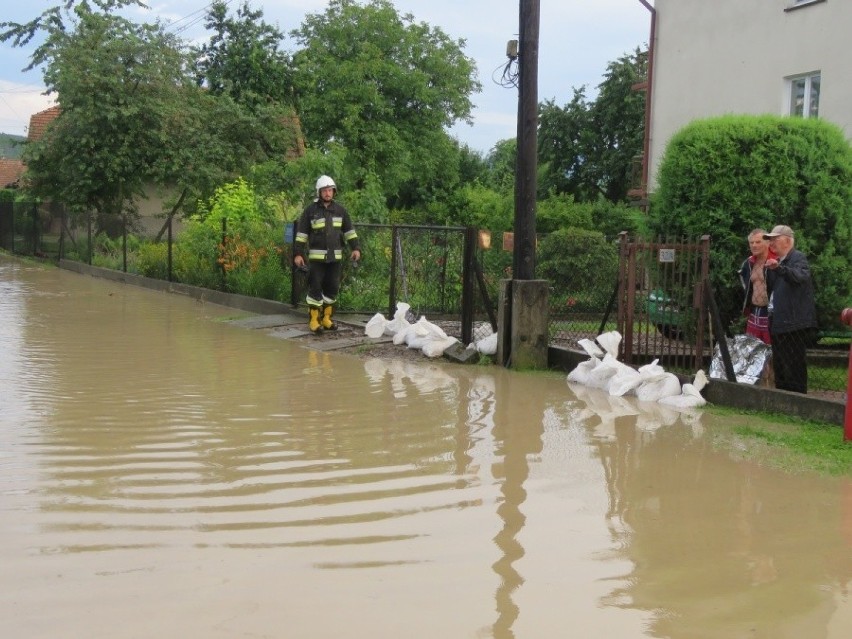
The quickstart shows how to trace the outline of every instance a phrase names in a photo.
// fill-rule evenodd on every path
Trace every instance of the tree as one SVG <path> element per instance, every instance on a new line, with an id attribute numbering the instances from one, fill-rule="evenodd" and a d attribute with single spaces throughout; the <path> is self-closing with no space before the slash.
<path id="1" fill-rule="evenodd" d="M 40 141 L 27 145 L 27 188 L 38 195 L 64 203 L 72 211 L 95 211 L 99 228 L 114 234 L 133 222 L 137 203 L 153 183 L 172 194 L 173 211 L 192 212 L 198 199 L 208 197 L 216 187 L 249 170 L 253 162 L 282 157 L 295 146 L 292 109 L 275 103 L 258 105 L 251 110 L 224 95 L 219 97 L 197 87 L 188 72 L 190 62 L 182 43 L 158 25 L 140 25 L 114 15 L 92 11 L 85 2 L 76 6 L 70 16 L 41 23 L 47 35 L 34 56 L 45 65 L 44 78 L 48 90 L 57 94 L 61 112 Z"/>
<path id="2" fill-rule="evenodd" d="M 747 235 L 755 227 L 771 228 L 777 224 L 787 224 L 796 230 L 796 247 L 808 256 L 815 285 L 818 319 L 822 329 L 839 325 L 839 310 L 852 304 L 852 276 L 849 265 L 852 261 L 852 148 L 839 128 L 823 120 L 768 116 L 726 116 L 692 122 L 669 141 L 659 172 L 659 186 L 652 203 L 649 219 L 650 231 L 663 235 L 694 237 L 711 235 L 711 280 L 725 324 L 739 317 L 742 306 L 742 291 L 736 272 L 748 252 Z"/>
<path id="3" fill-rule="evenodd" d="M 74 8 L 74 28 L 51 26 L 38 56 L 45 62 L 44 80 L 49 92 L 57 93 L 61 112 L 41 140 L 25 149 L 28 187 L 36 193 L 63 202 L 73 209 L 98 211 L 100 226 L 115 229 L 114 224 L 134 215 L 134 203 L 143 193 L 143 186 L 164 147 L 161 124 L 181 103 L 182 75 L 186 60 L 177 41 L 158 26 L 135 24 L 121 17 L 90 11 L 85 2 Z"/>
<path id="4" fill-rule="evenodd" d="M 360 187 L 368 175 L 378 176 L 392 204 L 403 206 L 429 196 L 429 191 L 446 183 L 445 171 L 449 165 L 458 166 L 458 154 L 445 129 L 459 120 L 470 121 L 472 93 L 480 89 L 473 60 L 463 54 L 464 40 L 454 41 L 439 29 L 414 21 L 411 15 L 400 16 L 389 0 L 372 0 L 361 6 L 353 0 L 331 0 L 325 13 L 308 15 L 293 36 L 304 48 L 294 55 L 297 106 L 309 143 L 320 150 L 337 141 L 346 148 Z"/>
<path id="5" fill-rule="evenodd" d="M 90 3 L 101 9 L 104 14 L 129 6 L 136 6 L 147 8 L 143 0 L 81 0 L 77 3 L 73 0 L 65 0 L 61 5 L 52 7 L 44 11 L 41 15 L 26 23 L 19 23 L 8 21 L 0 23 L 0 42 L 12 41 L 12 47 L 23 47 L 30 43 L 39 32 L 51 33 L 67 30 L 67 14 L 77 5 L 86 12 L 91 12 Z M 25 70 L 31 70 L 43 63 L 48 59 L 52 44 L 43 42 L 34 52 Z"/>
<path id="6" fill-rule="evenodd" d="M 604 79 L 598 87 L 598 97 L 591 102 L 586 99 L 585 88 L 575 89 L 572 100 L 560 109 L 553 101 L 545 101 L 540 107 L 539 144 L 539 162 L 542 166 L 540 184 L 543 193 L 551 191 L 572 194 L 578 202 L 594 201 L 601 196 L 612 202 L 626 201 L 631 177 L 633 158 L 642 152 L 644 133 L 644 94 L 634 90 L 633 86 L 645 76 L 647 65 L 647 55 L 637 49 L 632 55 L 626 55 L 608 64 Z"/>
<path id="7" fill-rule="evenodd" d="M 215 95 L 228 95 L 238 102 L 252 107 L 271 103 L 292 104 L 293 90 L 289 56 L 278 49 L 285 35 L 262 20 L 263 10 L 252 11 L 247 1 L 241 4 L 233 18 L 227 14 L 227 3 L 222 0 L 215 0 L 209 7 L 205 26 L 214 33 L 208 42 L 195 49 L 197 82 Z"/>

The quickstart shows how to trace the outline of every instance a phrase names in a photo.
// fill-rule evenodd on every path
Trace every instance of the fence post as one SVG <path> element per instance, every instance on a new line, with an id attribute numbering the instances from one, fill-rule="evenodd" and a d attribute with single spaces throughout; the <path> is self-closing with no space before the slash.
<path id="1" fill-rule="evenodd" d="M 852 441 L 852 344 L 850 344 L 850 349 L 847 373 L 848 378 L 847 383 L 846 401 L 844 427 L 844 441 Z M 841 321 L 847 325 L 852 326 L 852 308 L 845 308 L 841 314 Z"/>
<path id="2" fill-rule="evenodd" d="M 396 275 L 398 264 L 397 248 L 399 240 L 399 231 L 397 226 L 393 224 L 391 235 L 391 262 L 388 301 L 388 319 L 394 316 L 396 304 Z"/>
<path id="3" fill-rule="evenodd" d="M 696 334 L 694 364 L 694 370 L 699 370 L 703 368 L 704 336 L 705 319 L 708 311 L 710 310 L 707 304 L 707 298 L 701 290 L 698 295 L 696 300 L 698 307 L 696 330 Z M 710 235 L 703 235 L 700 239 L 700 267 L 701 271 L 698 278 L 699 286 L 705 286 L 709 285 L 710 267 Z M 718 323 L 721 327 L 721 318 Z M 719 329 L 714 326 L 714 331 Z M 721 337 L 724 339 L 724 333 Z M 734 377 L 731 381 L 735 381 Z"/>
<path id="4" fill-rule="evenodd" d="M 122 212 L 122 243 L 123 265 L 123 272 L 127 274 L 127 222 L 126 213 Z"/>
<path id="5" fill-rule="evenodd" d="M 472 226 L 468 226 L 465 231 L 464 240 L 462 292 L 461 327 L 462 345 L 473 343 L 474 296 L 474 288 L 475 266 L 476 248 L 478 240 L 478 230 Z"/>
<path id="6" fill-rule="evenodd" d="M 92 265 L 93 253 L 92 240 L 93 242 L 92 231 L 92 214 L 90 209 L 87 216 L 87 240 L 88 244 L 87 251 L 87 264 L 91 266 Z"/>
<path id="7" fill-rule="evenodd" d="M 727 380 L 732 382 L 736 382 L 736 377 L 732 362 L 728 348 L 727 340 L 715 300 L 712 287 L 708 278 L 704 282 L 704 293 L 706 297 L 706 302 L 710 309 L 715 333 L 721 356 Z"/>
<path id="8" fill-rule="evenodd" d="M 219 252 L 219 256 L 221 271 L 221 289 L 224 293 L 227 289 L 226 274 L 226 267 L 225 263 L 227 247 L 227 218 L 223 217 L 222 222 L 222 233 L 221 248 Z"/>
<path id="9" fill-rule="evenodd" d="M 173 280 L 173 256 L 172 252 L 173 248 L 173 241 L 172 216 L 169 216 L 167 223 L 167 281 L 172 282 Z"/>
<path id="10" fill-rule="evenodd" d="M 32 241 L 31 248 L 31 254 L 36 257 L 40 252 L 40 230 L 38 204 L 33 202 L 31 210 L 32 222 L 31 237 Z"/>

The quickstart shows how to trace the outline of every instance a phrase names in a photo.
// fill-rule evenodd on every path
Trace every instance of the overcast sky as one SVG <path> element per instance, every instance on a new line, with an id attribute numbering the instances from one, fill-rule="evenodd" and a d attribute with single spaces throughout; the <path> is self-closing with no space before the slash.
<path id="1" fill-rule="evenodd" d="M 593 97 L 609 62 L 647 45 L 651 15 L 639 0 L 540 0 L 539 101 L 553 99 L 559 106 L 567 103 L 572 95 L 572 87 L 586 86 L 588 96 Z M 499 77 L 506 60 L 506 42 L 518 38 L 519 0 L 393 0 L 400 14 L 412 13 L 416 21 L 440 28 L 452 38 L 466 40 L 465 53 L 476 61 L 482 92 L 473 96 L 475 107 L 473 125 L 459 124 L 451 131 L 460 141 L 485 154 L 499 141 L 516 136 L 517 90 L 502 87 L 492 80 Z M 25 136 L 30 115 L 53 104 L 52 96 L 44 96 L 41 70 L 20 72 L 28 63 L 33 48 L 14 49 L 6 42 L 0 45 L 0 132 Z M 159 17 L 188 40 L 206 40 L 202 22 L 209 0 L 149 0 L 149 10 L 134 10 L 135 20 L 152 21 Z M 263 9 L 263 19 L 286 33 L 300 26 L 305 15 L 324 11 L 328 0 L 250 0 L 251 9 Z M 61 4 L 62 0 L 33 0 L 25 3 L 4 3 L 0 21 L 24 22 L 34 18 L 47 8 Z M 288 37 L 282 48 L 293 51 L 295 43 Z M 229 0 L 233 13 L 243 0 Z"/>

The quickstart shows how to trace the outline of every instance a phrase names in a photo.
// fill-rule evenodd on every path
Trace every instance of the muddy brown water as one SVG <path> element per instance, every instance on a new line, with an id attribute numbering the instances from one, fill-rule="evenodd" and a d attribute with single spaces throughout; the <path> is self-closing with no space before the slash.
<path id="1" fill-rule="evenodd" d="M 682 638 L 847 638 L 852 630 L 852 486 L 849 479 L 798 475 L 763 467 L 715 443 L 728 424 L 699 410 L 679 413 L 567 384 L 563 374 L 522 374 L 498 368 L 315 352 L 299 343 L 228 323 L 239 311 L 0 257 L 0 636 L 7 638 L 426 638 L 661 637 Z"/>

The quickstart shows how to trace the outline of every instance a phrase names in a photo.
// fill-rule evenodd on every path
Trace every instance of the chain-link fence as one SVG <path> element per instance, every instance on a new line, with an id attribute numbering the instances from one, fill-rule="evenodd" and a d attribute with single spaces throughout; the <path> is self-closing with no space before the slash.
<path id="1" fill-rule="evenodd" d="M 61 218 L 53 207 L 24 200 L 16 201 L 0 201 L 0 248 L 17 254 L 57 260 L 60 252 L 60 228 Z"/>

